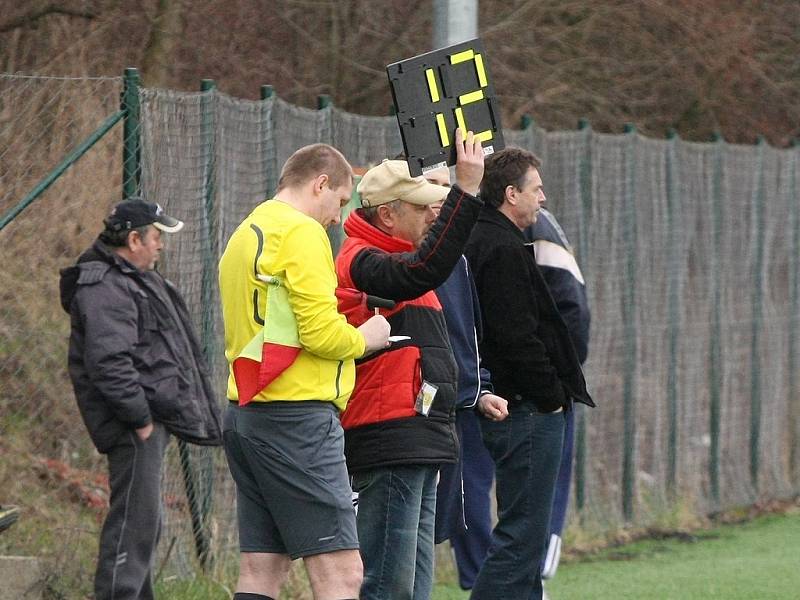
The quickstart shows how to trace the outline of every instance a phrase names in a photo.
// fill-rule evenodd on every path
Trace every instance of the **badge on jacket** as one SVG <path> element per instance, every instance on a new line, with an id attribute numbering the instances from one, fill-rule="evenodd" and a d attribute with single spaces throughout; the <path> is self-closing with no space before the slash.
<path id="1" fill-rule="evenodd" d="M 416 399 L 415 408 L 416 412 L 424 416 L 428 416 L 429 412 L 434 400 L 436 394 L 438 390 L 437 386 L 426 381 L 423 381 L 419 392 Z"/>

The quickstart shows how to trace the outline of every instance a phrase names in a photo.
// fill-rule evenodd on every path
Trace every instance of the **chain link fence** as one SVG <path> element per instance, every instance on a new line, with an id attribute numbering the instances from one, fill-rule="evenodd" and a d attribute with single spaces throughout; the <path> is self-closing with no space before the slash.
<path id="1" fill-rule="evenodd" d="M 56 562 L 51 573 L 52 585 L 70 589 L 82 589 L 92 566 L 101 516 L 108 499 L 104 459 L 93 450 L 78 414 L 66 368 L 66 343 L 69 333 L 69 320 L 59 304 L 58 270 L 74 260 L 92 242 L 113 199 L 120 196 L 122 169 L 121 135 L 119 127 L 99 139 L 92 148 L 68 169 L 65 160 L 80 153 L 82 144 L 100 129 L 110 116 L 120 112 L 121 78 L 67 78 L 0 75 L 0 212 L 4 226 L 0 232 L 0 245 L 5 249 L 0 277 L 0 502 L 21 507 L 20 521 L 0 537 L 0 554 L 30 554 L 51 556 Z M 37 190 L 41 193 L 28 208 Z"/>
<path id="2" fill-rule="evenodd" d="M 506 141 L 540 154 L 548 204 L 571 239 L 585 276 L 594 320 L 586 376 L 599 408 L 583 411 L 578 428 L 574 505 L 583 528 L 609 532 L 626 524 L 649 525 L 679 506 L 700 515 L 800 493 L 800 410 L 798 398 L 798 316 L 800 312 L 800 150 L 753 146 L 646 139 L 632 130 L 622 135 L 597 134 L 587 125 L 576 131 L 548 132 L 533 126 L 505 132 Z M 315 111 L 287 104 L 264 86 L 261 101 L 238 100 L 216 90 L 210 81 L 197 93 L 152 89 L 124 92 L 124 79 L 66 79 L 0 75 L 0 210 L 5 217 L 62 161 L 122 109 L 136 118 L 115 126 L 31 204 L 0 229 L 0 242 L 6 251 L 0 302 L 0 502 L 26 506 L 15 532 L 0 539 L 0 551 L 15 547 L 52 556 L 70 567 L 75 586 L 87 590 L 104 502 L 104 459 L 93 451 L 79 418 L 65 369 L 68 320 L 58 304 L 57 269 L 72 263 L 102 228 L 102 219 L 123 189 L 138 190 L 187 223 L 182 233 L 168 238 L 160 270 L 184 293 L 211 367 L 222 404 L 226 374 L 217 286 L 217 260 L 231 232 L 251 209 L 274 191 L 280 166 L 298 146 L 321 141 L 335 145 L 359 168 L 402 151 L 395 119 L 353 116 L 330 105 Z M 188 576 L 203 567 L 215 577 L 227 578 L 237 552 L 234 491 L 221 450 L 170 446 L 164 480 L 166 524 L 157 571 L 163 576 Z M 75 507 L 74 514 L 52 514 L 57 500 Z M 43 479 L 50 497 L 31 499 Z"/>

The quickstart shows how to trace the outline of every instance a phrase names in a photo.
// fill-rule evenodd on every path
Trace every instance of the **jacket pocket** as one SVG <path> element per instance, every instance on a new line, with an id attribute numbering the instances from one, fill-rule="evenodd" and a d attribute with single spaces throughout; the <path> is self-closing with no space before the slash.
<path id="1" fill-rule="evenodd" d="M 189 395 L 189 382 L 175 367 L 159 369 L 157 373 L 151 374 L 142 374 L 140 381 L 151 411 L 156 420 L 164 422 L 173 422 L 187 417 L 187 410 Z"/>
<path id="2" fill-rule="evenodd" d="M 382 353 L 373 360 L 367 360 L 357 365 L 355 389 L 342 419 L 343 425 L 348 428 L 416 415 L 415 404 L 423 379 L 420 350 L 417 346 L 406 346 Z"/>

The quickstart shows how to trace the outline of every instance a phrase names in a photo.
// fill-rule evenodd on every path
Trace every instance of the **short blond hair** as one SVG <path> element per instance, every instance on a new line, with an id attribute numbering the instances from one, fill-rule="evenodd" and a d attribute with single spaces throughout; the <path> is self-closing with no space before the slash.
<path id="1" fill-rule="evenodd" d="M 331 189 L 337 189 L 343 185 L 352 184 L 353 178 L 352 168 L 342 153 L 328 144 L 318 143 L 302 147 L 294 152 L 285 163 L 281 172 L 278 184 L 278 191 L 291 187 L 296 187 L 322 174 L 328 175 Z"/>

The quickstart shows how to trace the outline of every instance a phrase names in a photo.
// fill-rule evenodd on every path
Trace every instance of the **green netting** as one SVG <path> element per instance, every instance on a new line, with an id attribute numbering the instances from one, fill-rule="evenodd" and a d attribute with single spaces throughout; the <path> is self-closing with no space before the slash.
<path id="1" fill-rule="evenodd" d="M 54 559 L 53 569 L 68 586 L 85 589 L 87 562 L 92 560 L 98 532 L 96 503 L 100 508 L 107 499 L 103 477 L 105 461 L 93 449 L 78 414 L 66 368 L 66 344 L 69 333 L 69 320 L 59 304 L 58 269 L 71 263 L 95 237 L 112 201 L 120 197 L 122 168 L 122 129 L 118 125 L 0 232 L 0 245 L 4 250 L 0 279 L 0 491 L 0 504 L 18 504 L 21 509 L 20 521 L 0 538 L 0 554 L 40 554 Z M 61 78 L 0 75 L 0 215 L 5 215 L 20 204 L 31 191 L 110 116 L 119 111 L 121 78 Z M 77 507 L 72 511 L 60 511 L 65 504 Z"/>
<path id="2" fill-rule="evenodd" d="M 575 503 L 583 525 L 602 532 L 629 523 L 648 525 L 679 505 L 701 514 L 800 493 L 800 409 L 798 405 L 798 316 L 800 309 L 800 203 L 797 149 L 647 139 L 633 132 L 622 135 L 596 134 L 589 127 L 565 133 L 532 128 L 505 132 L 507 142 L 534 150 L 544 159 L 542 173 L 549 204 L 571 240 L 587 281 L 593 320 L 587 379 L 599 407 L 580 414 Z M 329 106 L 321 110 L 301 109 L 275 97 L 260 101 L 241 101 L 214 90 L 192 93 L 143 88 L 140 92 L 141 191 L 187 222 L 182 233 L 168 238 L 162 270 L 185 295 L 214 372 L 220 401 L 223 405 L 226 371 L 217 288 L 216 263 L 228 237 L 247 213 L 275 190 L 279 167 L 297 147 L 322 140 L 338 146 L 356 167 L 366 167 L 403 150 L 394 118 L 360 117 Z M 121 190 L 122 133 L 118 127 L 0 234 L 13 258 L 4 270 L 0 314 L 0 414 L 4 428 L 20 423 L 35 424 L 34 452 L 91 471 L 102 471 L 102 461 L 88 449 L 64 370 L 67 321 L 56 302 L 56 268 L 73 261 L 99 230 L 102 217 Z M 21 105 L 14 119 L 0 119 L 0 206 L 5 212 L 67 152 L 118 107 L 121 80 L 62 80 L 5 76 L 0 79 L 0 116 Z M 197 570 L 196 543 L 207 544 L 220 570 L 236 552 L 235 505 L 232 484 L 220 450 L 188 448 L 184 454 L 173 444 L 165 474 L 166 525 L 160 560 L 168 574 Z M 84 545 L 97 534 L 91 530 L 78 540 Z M 30 344 L 48 334 L 48 345 Z"/>

